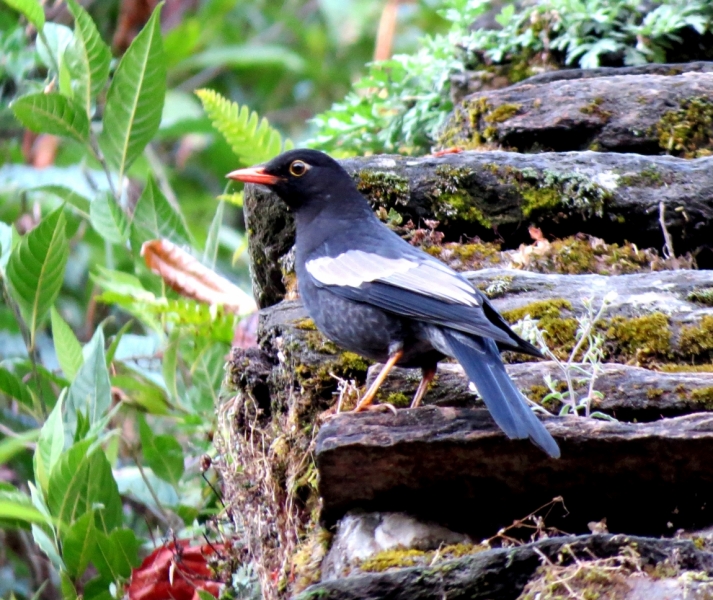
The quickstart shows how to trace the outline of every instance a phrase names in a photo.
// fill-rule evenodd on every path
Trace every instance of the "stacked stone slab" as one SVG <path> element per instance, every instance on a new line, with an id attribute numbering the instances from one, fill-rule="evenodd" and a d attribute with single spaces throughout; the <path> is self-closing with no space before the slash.
<path id="1" fill-rule="evenodd" d="M 513 324 L 528 315 L 539 320 L 559 361 L 566 361 L 577 340 L 578 319 L 613 290 L 618 294 L 595 330 L 603 339 L 603 363 L 594 387 L 603 395 L 592 408 L 618 420 L 548 416 L 544 422 L 562 446 L 562 459 L 553 462 L 526 442 L 509 442 L 494 425 L 456 364 L 442 364 L 424 407 L 380 414 L 334 414 L 337 402 L 347 408 L 375 369 L 360 357 L 341 350 L 320 335 L 299 304 L 292 265 L 293 225 L 288 211 L 267 189 L 248 185 L 245 201 L 255 295 L 262 309 L 258 349 L 233 351 L 228 374 L 237 395 L 223 411 L 226 499 L 260 575 L 265 597 L 334 598 L 517 598 L 525 589 L 535 595 L 539 579 L 583 565 L 612 574 L 608 583 L 640 594 L 653 581 L 640 574 L 653 571 L 682 590 L 695 572 L 699 594 L 712 593 L 707 578 L 713 574 L 713 559 L 706 534 L 692 534 L 693 542 L 654 539 L 713 527 L 713 298 L 713 96 L 711 63 L 553 73 L 505 89 L 468 95 L 467 80 L 460 83 L 463 96 L 442 133 L 441 145 L 464 151 L 424 157 L 375 156 L 342 162 L 382 219 L 403 236 L 467 274 Z M 531 361 L 512 355 L 507 368 L 521 390 L 553 413 L 562 409 L 544 382 L 562 374 L 557 362 Z M 502 550 L 514 540 L 498 532 L 561 495 L 567 510 L 550 512 L 531 542 Z M 417 386 L 418 374 L 397 368 L 382 389 L 379 400 L 401 407 Z M 553 534 L 554 529 L 580 535 L 536 541 Z M 383 532 L 398 521 L 398 535 Z"/>

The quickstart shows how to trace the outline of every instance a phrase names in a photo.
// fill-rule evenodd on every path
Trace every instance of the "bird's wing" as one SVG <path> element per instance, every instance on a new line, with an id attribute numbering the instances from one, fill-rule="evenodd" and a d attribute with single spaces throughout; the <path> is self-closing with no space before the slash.
<path id="1" fill-rule="evenodd" d="M 323 256 L 308 260 L 305 264 L 305 269 L 316 285 L 327 288 L 340 296 L 374 305 L 393 313 L 456 329 L 468 333 L 488 337 L 509 346 L 520 346 L 521 340 L 513 333 L 502 319 L 492 319 L 491 313 L 497 314 L 489 305 L 486 298 L 475 289 L 469 282 L 445 265 L 436 260 L 414 254 L 389 257 L 363 250 L 348 250 L 336 256 Z"/>

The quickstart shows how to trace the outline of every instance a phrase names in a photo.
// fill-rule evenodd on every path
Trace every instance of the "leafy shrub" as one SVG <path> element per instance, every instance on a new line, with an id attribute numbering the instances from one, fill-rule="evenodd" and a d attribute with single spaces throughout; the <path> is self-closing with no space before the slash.
<path id="1" fill-rule="evenodd" d="M 702 36 L 710 31 L 713 18 L 713 4 L 705 0 L 665 0 L 649 2 L 642 0 L 541 0 L 517 10 L 513 4 L 506 5 L 495 18 L 500 28 L 479 28 L 473 31 L 469 26 L 489 8 L 489 0 L 450 0 L 443 16 L 451 22 L 450 33 L 422 39 L 422 49 L 414 55 L 398 55 L 389 60 L 372 63 L 366 76 L 359 80 L 344 100 L 315 118 L 316 132 L 310 143 L 315 147 L 345 155 L 388 152 L 423 153 L 428 151 L 452 106 L 450 95 L 450 76 L 470 70 L 500 70 L 515 82 L 540 70 L 567 67 L 593 68 L 602 65 L 636 65 L 669 60 L 686 35 Z"/>

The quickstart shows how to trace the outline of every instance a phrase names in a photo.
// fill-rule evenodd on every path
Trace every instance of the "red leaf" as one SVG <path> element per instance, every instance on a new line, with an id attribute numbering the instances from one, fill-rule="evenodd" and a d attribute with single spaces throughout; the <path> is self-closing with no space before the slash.
<path id="1" fill-rule="evenodd" d="M 139 568 L 133 570 L 128 590 L 129 600 L 197 600 L 199 590 L 204 590 L 216 596 L 220 595 L 223 583 L 215 581 L 213 573 L 206 559 L 225 547 L 221 544 L 196 546 L 189 546 L 191 540 L 176 540 L 156 549 L 144 560 Z"/>

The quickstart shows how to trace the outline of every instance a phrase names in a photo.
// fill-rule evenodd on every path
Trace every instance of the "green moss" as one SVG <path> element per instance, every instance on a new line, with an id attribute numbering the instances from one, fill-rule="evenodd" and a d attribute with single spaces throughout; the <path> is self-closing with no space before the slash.
<path id="1" fill-rule="evenodd" d="M 571 302 L 561 298 L 544 301 L 537 301 L 517 309 L 503 312 L 502 316 L 510 323 L 515 323 L 529 314 L 531 318 L 539 320 L 538 325 L 545 333 L 550 346 L 559 357 L 564 357 L 574 346 L 576 333 L 578 326 L 576 318 L 563 318 L 560 312 L 564 309 L 568 311 L 572 310 Z"/>
<path id="2" fill-rule="evenodd" d="M 317 331 L 317 328 L 314 322 L 311 318 L 303 318 L 295 323 L 295 327 L 298 329 L 308 331 Z"/>
<path id="3" fill-rule="evenodd" d="M 606 333 L 608 339 L 615 342 L 617 351 L 622 354 L 636 356 L 640 353 L 646 355 L 656 354 L 661 355 L 666 355 L 670 353 L 672 332 L 669 323 L 669 318 L 664 314 L 657 311 L 652 314 L 634 318 L 616 317 L 610 321 L 609 327 Z"/>
<path id="4" fill-rule="evenodd" d="M 541 171 L 531 168 L 520 169 L 508 166 L 498 168 L 495 174 L 502 183 L 512 186 L 521 198 L 521 208 L 523 217 L 528 217 L 534 213 L 553 210 L 560 206 L 574 208 L 585 216 L 597 215 L 602 216 L 605 205 L 613 197 L 609 190 L 595 183 L 589 178 L 578 173 L 560 173 L 545 169 Z"/>
<path id="5" fill-rule="evenodd" d="M 622 174 L 619 178 L 619 183 L 624 186 L 631 187 L 638 187 L 657 188 L 662 187 L 665 183 L 663 175 L 657 167 L 653 166 L 649 166 L 634 174 Z"/>
<path id="6" fill-rule="evenodd" d="M 682 101 L 679 109 L 666 112 L 660 119 L 656 126 L 659 147 L 671 154 L 677 154 L 689 158 L 700 156 L 709 152 L 713 146 L 713 103 L 709 98 L 701 97 Z"/>
<path id="7" fill-rule="evenodd" d="M 600 108 L 604 101 L 604 98 L 600 97 L 596 97 L 590 102 L 586 105 L 580 108 L 581 113 L 589 115 L 593 115 L 599 117 L 602 122 L 605 123 L 609 120 L 612 114 L 611 112 Z"/>
<path id="8" fill-rule="evenodd" d="M 690 394 L 691 399 L 696 402 L 702 404 L 706 410 L 713 410 L 713 387 L 706 387 L 692 390 Z"/>
<path id="9" fill-rule="evenodd" d="M 572 310 L 571 302 L 565 299 L 557 298 L 557 299 L 538 301 L 531 303 L 519 308 L 503 312 L 502 316 L 512 324 L 522 319 L 528 314 L 534 319 L 539 319 L 559 316 L 562 309 Z"/>
<path id="10" fill-rule="evenodd" d="M 679 344 L 681 354 L 688 356 L 699 356 L 707 353 L 713 351 L 713 316 L 707 315 L 701 319 L 700 325 L 688 326 L 684 326 L 681 330 Z"/>
<path id="11" fill-rule="evenodd" d="M 418 564 L 418 559 L 422 559 L 426 556 L 427 552 L 413 549 L 407 549 L 399 548 L 395 549 L 382 551 L 364 560 L 359 566 L 360 570 L 367 572 L 382 572 L 392 568 L 398 568 L 411 567 Z"/>
<path id="12" fill-rule="evenodd" d="M 408 204 L 410 197 L 410 188 L 408 179 L 392 173 L 386 172 L 367 170 L 361 170 L 354 174 L 357 187 L 373 204 L 379 205 L 389 208 L 399 205 L 404 205 Z"/>
<path id="13" fill-rule="evenodd" d="M 696 302 L 710 306 L 713 306 L 713 287 L 704 287 L 692 290 L 687 296 L 688 301 Z"/>
<path id="14" fill-rule="evenodd" d="M 562 199 L 560 194 L 556 189 L 546 187 L 542 188 L 531 186 L 527 186 L 522 188 L 521 193 L 523 200 L 522 212 L 526 218 L 536 211 L 544 211 L 553 209 L 560 205 Z"/>
<path id="15" fill-rule="evenodd" d="M 306 344 L 309 349 L 317 352 L 335 355 L 339 353 L 339 349 L 336 345 L 315 329 L 316 330 L 307 330 L 305 336 Z"/>
<path id="16" fill-rule="evenodd" d="M 382 551 L 364 560 L 359 566 L 360 570 L 366 572 L 382 572 L 392 568 L 403 568 L 421 565 L 430 566 L 436 561 L 443 561 L 479 553 L 490 548 L 485 545 L 480 545 L 461 543 L 441 547 L 439 550 L 421 551 L 423 550 L 399 548 Z"/>
<path id="17" fill-rule="evenodd" d="M 664 390 L 660 388 L 652 388 L 647 390 L 646 394 L 648 399 L 653 400 L 660 398 L 664 393 Z"/>
<path id="18" fill-rule="evenodd" d="M 659 365 L 660 370 L 664 372 L 674 373 L 683 372 L 712 373 L 713 373 L 713 364 L 694 365 L 688 364 L 678 364 L 669 363 L 665 364 Z"/>
<path id="19" fill-rule="evenodd" d="M 483 118 L 487 123 L 500 123 L 508 120 L 518 113 L 521 108 L 521 104 L 514 104 L 516 103 L 508 104 L 507 103 L 498 106 L 485 114 Z"/>
<path id="20" fill-rule="evenodd" d="M 544 397 L 549 393 L 549 389 L 543 385 L 532 385 L 529 389 L 528 398 L 537 403 L 541 403 Z"/>
<path id="21" fill-rule="evenodd" d="M 468 189 L 469 180 L 473 175 L 473 171 L 467 167 L 456 167 L 448 165 L 441 165 L 435 169 L 435 179 L 428 194 L 432 201 L 432 207 L 434 215 L 438 220 L 450 220 L 455 219 L 470 222 L 476 222 L 487 228 L 491 228 L 491 222 L 485 215 Z"/>
<path id="22" fill-rule="evenodd" d="M 408 408 L 411 404 L 411 398 L 405 394 L 401 392 L 394 392 L 387 395 L 385 402 L 392 405 L 397 408 Z"/>

